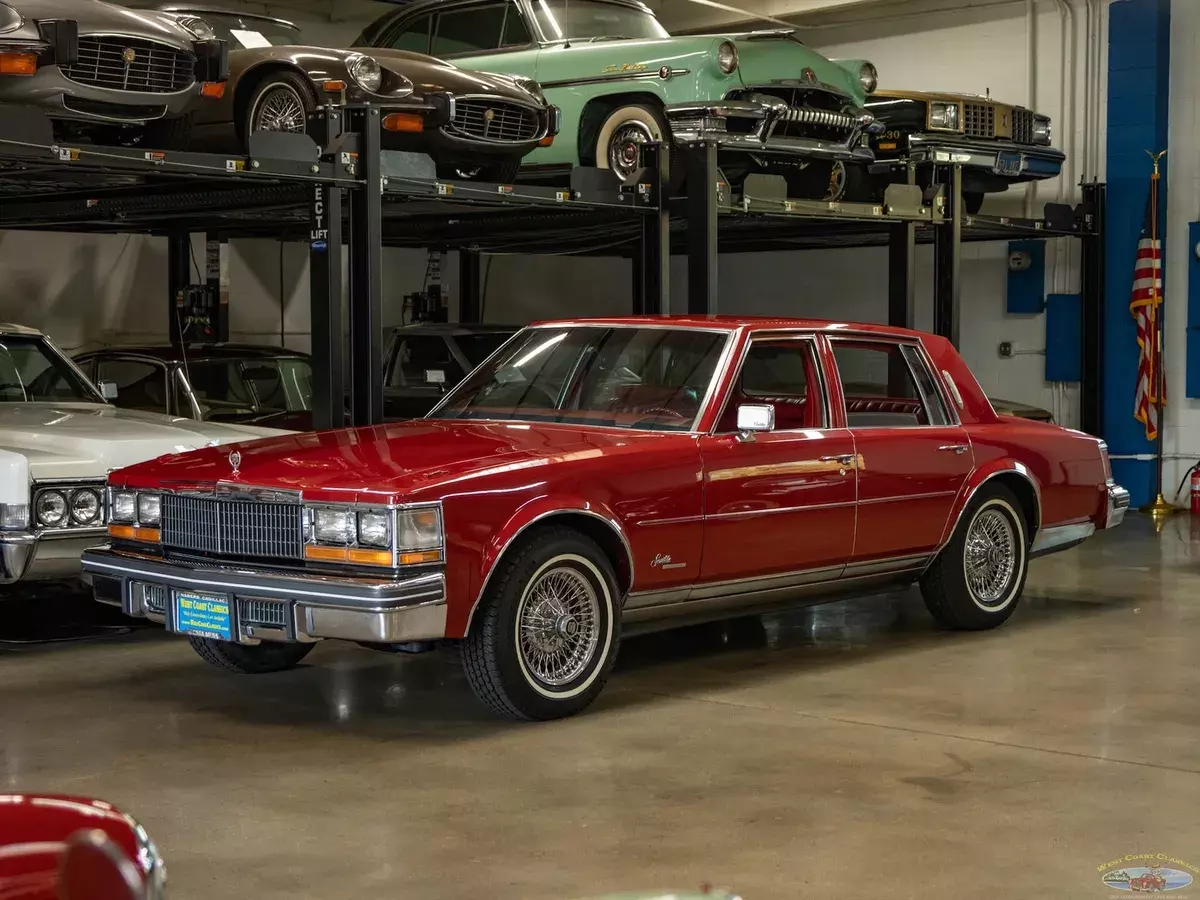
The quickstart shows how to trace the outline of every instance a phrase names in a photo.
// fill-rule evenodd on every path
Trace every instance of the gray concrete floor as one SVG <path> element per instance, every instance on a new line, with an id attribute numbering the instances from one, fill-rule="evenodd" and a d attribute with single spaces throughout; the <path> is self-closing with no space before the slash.
<path id="1" fill-rule="evenodd" d="M 1129 853 L 1163 853 L 1200 865 L 1200 538 L 1182 516 L 1159 535 L 1138 518 L 1074 551 L 1034 562 L 1023 606 L 1004 628 L 985 634 L 952 634 L 935 629 L 915 591 L 630 640 L 608 689 L 591 712 L 556 724 L 518 726 L 496 721 L 475 704 L 459 671 L 442 656 L 394 657 L 336 645 L 319 647 L 301 671 L 247 680 L 212 671 L 181 641 L 148 629 L 83 643 L 38 646 L 0 645 L 0 788 L 100 795 L 141 817 L 168 858 L 173 900 L 340 898 L 572 898 L 625 889 L 723 885 L 747 897 L 1106 897 L 1100 867 Z"/>

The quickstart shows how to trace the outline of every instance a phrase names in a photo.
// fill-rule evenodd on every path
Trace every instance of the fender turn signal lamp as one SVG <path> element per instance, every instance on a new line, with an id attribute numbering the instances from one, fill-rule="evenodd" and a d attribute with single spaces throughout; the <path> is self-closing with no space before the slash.
<path id="1" fill-rule="evenodd" d="M 335 80 L 328 80 L 323 85 L 323 90 L 327 93 L 341 93 L 347 89 L 347 85 L 345 81 Z"/>
<path id="2" fill-rule="evenodd" d="M 25 53 L 0 53 L 0 75 L 10 75 L 31 76 L 36 75 L 38 68 L 37 54 Z"/>
<path id="3" fill-rule="evenodd" d="M 538 145 L 541 147 L 549 147 L 553 145 L 554 139 L 554 135 L 548 134 L 540 140 Z"/>
<path id="4" fill-rule="evenodd" d="M 402 133 L 421 133 L 424 129 L 424 120 L 421 115 L 409 113 L 393 113 L 384 117 L 382 124 L 383 128 L 388 131 Z"/>
<path id="5" fill-rule="evenodd" d="M 210 99 L 220 99 L 224 97 L 227 83 L 223 81 L 217 82 L 207 82 L 203 83 L 200 91 L 202 97 Z"/>

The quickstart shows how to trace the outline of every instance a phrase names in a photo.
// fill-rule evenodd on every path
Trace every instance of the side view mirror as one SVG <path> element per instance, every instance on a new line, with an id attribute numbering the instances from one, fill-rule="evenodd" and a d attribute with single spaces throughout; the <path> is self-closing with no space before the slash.
<path id="1" fill-rule="evenodd" d="M 737 408 L 737 431 L 747 434 L 773 431 L 775 427 L 775 409 L 772 405 L 744 404 Z"/>
<path id="2" fill-rule="evenodd" d="M 116 382 L 100 382 L 98 386 L 101 393 L 105 400 L 110 401 L 117 399 L 118 395 L 118 387 Z"/>

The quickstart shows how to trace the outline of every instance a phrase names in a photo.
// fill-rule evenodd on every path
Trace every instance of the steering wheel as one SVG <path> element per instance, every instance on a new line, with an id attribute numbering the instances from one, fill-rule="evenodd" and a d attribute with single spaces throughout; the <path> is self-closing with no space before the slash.
<path id="1" fill-rule="evenodd" d="M 663 407 L 652 407 L 643 411 L 643 413 L 634 423 L 635 426 L 649 420 L 659 422 L 663 417 L 667 417 L 666 424 L 684 424 L 688 423 L 692 420 L 675 410 Z"/>

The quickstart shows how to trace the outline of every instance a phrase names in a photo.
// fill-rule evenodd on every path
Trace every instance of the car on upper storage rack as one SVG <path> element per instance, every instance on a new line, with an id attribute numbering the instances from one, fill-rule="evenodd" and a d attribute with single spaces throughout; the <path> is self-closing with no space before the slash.
<path id="1" fill-rule="evenodd" d="M 110 476 L 111 542 L 83 556 L 98 599 L 186 635 L 199 655 L 219 668 L 251 674 L 293 668 L 321 638 L 350 640 L 385 650 L 416 650 L 440 641 L 458 642 L 468 679 L 481 699 L 504 715 L 542 720 L 578 712 L 596 697 L 612 668 L 623 629 L 747 613 L 772 601 L 805 602 L 919 583 L 933 617 L 952 628 L 981 629 L 1001 625 L 1018 605 L 1030 558 L 1074 545 L 1122 520 L 1130 495 L 1113 483 L 1104 442 L 1057 426 L 998 417 L 951 343 L 939 337 L 878 326 L 786 320 L 637 317 L 544 323 L 526 328 L 455 387 L 425 419 L 377 427 L 301 435 L 181 454 L 117 471 Z"/>
<path id="2" fill-rule="evenodd" d="M 309 355 L 279 347 L 224 342 L 213 344 L 179 344 L 113 347 L 77 354 L 74 361 L 94 383 L 112 385 L 112 402 L 119 407 L 167 414 L 197 420 L 261 425 L 304 432 L 312 428 L 312 373 Z"/>
<path id="3" fill-rule="evenodd" d="M 165 145 L 180 146 L 186 141 L 187 110 L 224 91 L 228 68 L 226 47 L 202 21 L 144 10 L 132 10 L 100 0 L 10 0 L 0 3 L 0 104 L 31 106 L 44 110 L 56 125 L 61 139 L 80 135 L 119 140 L 127 134 Z"/>
<path id="4" fill-rule="evenodd" d="M 702 140 L 719 144 L 724 175 L 735 182 L 749 171 L 776 171 L 788 178 L 790 191 L 818 197 L 829 195 L 835 161 L 872 161 L 866 138 L 873 117 L 863 104 L 878 82 L 874 66 L 863 60 L 833 62 L 806 46 L 788 28 L 717 35 L 670 36 L 646 5 L 628 0 L 410 0 L 370 25 L 356 43 L 364 46 L 419 52 L 537 79 L 549 99 L 562 109 L 562 131 L 553 146 L 538 149 L 526 159 L 528 176 L 557 174 L 579 164 L 611 169 L 622 181 L 637 170 L 639 145 L 648 141 L 687 143 Z"/>
<path id="5" fill-rule="evenodd" d="M 96 386 L 41 333 L 21 326 L 0 325 L 0 585 L 27 579 L 63 578 L 78 574 L 81 550 L 103 539 L 110 510 L 103 494 L 108 471 L 163 454 L 285 433 L 280 430 L 230 424 L 192 422 L 163 415 L 118 409 L 104 400 L 112 385 Z"/>
<path id="6" fill-rule="evenodd" d="M 165 2 L 155 7 L 184 21 L 198 19 L 206 23 L 230 45 L 230 87 L 220 102 L 199 108 L 193 114 L 195 148 L 246 149 L 249 135 L 256 131 L 307 132 L 309 118 L 321 104 L 369 101 L 383 109 L 383 149 L 426 152 L 438 163 L 439 176 L 511 182 L 524 156 L 539 146 L 550 146 L 558 129 L 558 110 L 547 104 L 536 81 L 529 78 L 463 69 L 425 55 L 372 48 L 336 49 L 305 44 L 299 28 L 288 21 L 245 12 Z"/>
<path id="7" fill-rule="evenodd" d="M 883 127 L 870 138 L 877 162 L 871 169 L 879 174 L 870 179 L 860 170 L 851 172 L 850 199 L 865 199 L 863 192 L 878 198 L 888 183 L 906 182 L 905 163 L 912 162 L 918 166 L 918 182 L 928 186 L 932 164 L 960 164 L 963 168 L 963 202 L 968 214 L 979 213 L 986 193 L 1006 191 L 1013 184 L 1058 177 L 1065 158 L 1063 151 L 1052 147 L 1052 119 L 1025 108 L 974 95 L 918 91 L 880 90 L 865 104 Z"/>

